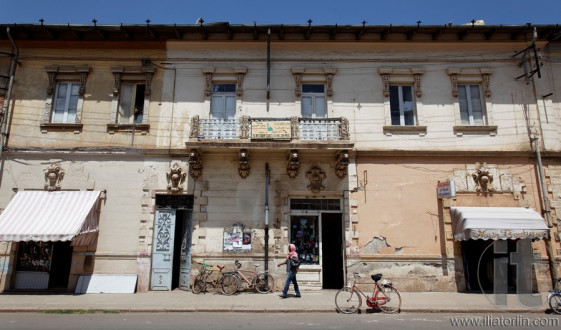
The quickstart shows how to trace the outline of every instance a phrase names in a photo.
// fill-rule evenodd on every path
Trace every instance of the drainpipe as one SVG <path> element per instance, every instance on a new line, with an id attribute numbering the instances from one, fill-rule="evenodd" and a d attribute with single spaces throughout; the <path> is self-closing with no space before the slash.
<path id="1" fill-rule="evenodd" d="M 539 137 L 532 138 L 534 143 L 536 152 L 538 167 L 539 176 L 544 208 L 544 212 L 548 228 L 552 228 L 553 226 L 551 218 L 551 212 L 543 171 L 543 167 L 541 157 L 540 148 Z M 550 273 L 552 281 L 552 284 L 555 288 L 555 283 L 557 276 L 557 264 L 555 258 L 552 241 L 551 233 L 551 229 L 549 229 L 548 238 L 544 239 L 546 244 L 548 259 L 549 261 Z"/>
<path id="2" fill-rule="evenodd" d="M 7 27 L 7 34 L 9 39 L 12 44 L 13 48 L 15 49 L 15 53 L 10 74 L 10 79 L 8 89 L 2 114 L 2 124 L 0 130 L 0 157 L 5 144 L 7 143 L 7 124 L 9 117 L 9 105 L 11 100 L 11 96 L 13 88 L 15 74 L 18 62 L 19 56 L 19 50 L 14 41 L 10 33 L 10 29 L 11 28 Z"/>
<path id="3" fill-rule="evenodd" d="M 265 252 L 265 260 L 264 262 L 265 272 L 267 275 L 268 271 L 269 254 L 268 256 L 269 249 L 268 247 L 269 237 L 269 209 L 268 200 L 269 186 L 270 176 L 269 165 L 267 162 L 265 165 L 266 177 L 265 184 L 266 182 L 265 191 Z M 268 277 L 266 277 L 267 281 Z"/>

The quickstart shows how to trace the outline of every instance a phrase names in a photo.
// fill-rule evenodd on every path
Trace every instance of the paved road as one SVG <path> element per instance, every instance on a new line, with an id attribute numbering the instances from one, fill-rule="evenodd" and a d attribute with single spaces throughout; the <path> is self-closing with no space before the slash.
<path id="1" fill-rule="evenodd" d="M 559 329 L 561 322 L 561 315 L 528 313 L 524 314 L 507 313 L 489 314 L 480 314 L 462 313 L 458 314 L 438 313 L 402 313 L 394 315 L 376 313 L 347 315 L 335 313 L 255 313 L 170 312 L 166 313 L 62 314 L 28 313 L 10 313 L 0 314 L 0 329 L 51 329 L 55 330 L 78 329 L 121 329 L 125 330 L 160 329 L 242 329 L 246 330 L 279 329 L 316 329 L 320 330 L 337 329 L 356 329 L 360 330 L 385 329 L 412 329 L 419 330 L 461 328 L 475 328 L 488 329 L 492 328 L 521 329 Z M 462 326 L 460 322 L 472 322 Z M 473 322 L 480 322 L 474 326 Z M 458 323 L 455 327 L 452 322 Z M 531 324 L 538 321 L 537 325 Z"/>

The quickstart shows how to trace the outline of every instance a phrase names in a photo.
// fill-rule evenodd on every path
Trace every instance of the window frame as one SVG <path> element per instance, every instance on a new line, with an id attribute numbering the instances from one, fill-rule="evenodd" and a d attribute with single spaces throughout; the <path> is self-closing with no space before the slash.
<path id="1" fill-rule="evenodd" d="M 151 85 L 156 66 L 148 65 L 142 66 L 116 66 L 111 68 L 114 78 L 113 89 L 112 108 L 110 121 L 107 125 L 107 133 L 112 134 L 120 131 L 125 132 L 138 131 L 142 134 L 148 134 L 151 125 L 148 123 L 151 97 Z M 141 123 L 135 123 L 130 121 L 127 123 L 121 121 L 120 112 L 120 107 L 122 103 L 122 85 L 129 85 L 127 84 L 140 85 L 144 85 L 144 95 L 142 117 Z M 133 118 L 132 113 L 128 118 Z"/>
<path id="2" fill-rule="evenodd" d="M 326 88 L 325 84 L 307 83 L 303 83 L 301 86 L 302 90 L 300 98 L 301 104 L 301 111 L 300 113 L 302 118 L 324 119 L 328 118 L 327 105 L 327 97 Z M 311 117 L 304 117 L 304 98 L 308 98 L 312 101 L 310 103 L 311 105 Z M 304 92 L 304 86 L 323 86 L 323 92 Z M 317 106 L 319 102 L 323 105 L 323 116 L 318 116 L 317 111 L 318 110 Z M 319 98 L 324 99 L 321 101 L 318 101 Z"/>
<path id="3" fill-rule="evenodd" d="M 212 94 L 210 98 L 210 110 L 209 117 L 212 119 L 219 119 L 223 120 L 234 119 L 236 118 L 237 101 L 238 101 L 236 84 L 227 82 L 216 82 L 212 84 Z M 230 85 L 234 87 L 234 91 L 215 91 L 215 85 Z M 222 116 L 219 116 L 217 112 L 214 111 L 216 103 L 215 99 L 219 99 L 222 101 L 220 103 L 222 107 Z M 228 98 L 233 98 L 235 99 L 231 110 L 228 107 Z"/>
<path id="4" fill-rule="evenodd" d="M 425 71 L 423 68 L 414 67 L 405 68 L 382 67 L 378 69 L 378 74 L 380 75 L 382 84 L 382 93 L 384 97 L 385 124 L 383 127 L 384 134 L 389 137 L 395 134 L 417 134 L 421 137 L 425 136 L 427 131 L 427 126 L 422 124 L 424 121 L 422 114 L 422 104 L 420 101 L 422 97 L 422 77 Z M 392 117 L 391 86 L 411 86 L 411 93 L 413 106 L 414 124 L 408 125 L 402 124 L 401 119 L 399 125 L 393 124 Z M 400 106 L 400 117 L 402 111 Z"/>
<path id="5" fill-rule="evenodd" d="M 390 120 L 392 126 L 415 126 L 419 123 L 417 122 L 416 107 L 416 101 L 414 93 L 414 86 L 406 84 L 390 84 L 389 88 L 390 92 L 390 97 L 389 95 L 390 103 Z M 412 123 L 406 123 L 405 112 L 406 112 L 405 107 L 404 94 L 403 87 L 409 87 L 412 107 Z M 397 104 L 392 106 L 392 87 L 396 87 L 398 95 L 397 96 Z M 394 124 L 393 109 L 394 106 L 396 106 L 399 113 L 399 124 Z"/>
<path id="6" fill-rule="evenodd" d="M 55 91 L 53 97 L 53 102 L 50 122 L 55 123 L 64 124 L 75 123 L 77 118 L 77 112 L 79 104 L 80 93 L 79 91 L 80 87 L 80 83 L 77 81 L 60 81 L 56 83 Z M 57 106 L 60 99 L 59 93 L 63 85 L 67 85 L 66 94 L 64 97 L 64 102 L 62 111 L 57 111 Z M 71 102 L 72 96 L 76 96 L 77 96 L 75 108 L 71 110 Z M 55 120 L 57 112 L 62 112 L 62 117 L 63 117 L 61 121 Z M 72 110 L 74 111 L 73 118 L 69 119 L 70 111 Z M 77 94 L 73 95 L 73 89 L 77 87 L 78 89 Z"/>
<path id="7" fill-rule="evenodd" d="M 144 96 L 142 102 L 142 110 L 141 112 L 142 116 L 140 122 L 135 119 L 135 113 L 133 109 L 136 108 L 138 95 L 139 91 L 139 86 L 144 86 L 140 92 L 144 95 L 146 87 L 145 82 L 128 81 L 121 83 L 120 88 L 121 88 L 118 108 L 117 121 L 118 125 L 137 124 L 142 124 L 144 117 L 144 106 L 145 101 Z M 125 116 L 123 112 L 123 96 L 125 93 L 123 92 L 124 88 L 130 86 L 131 86 L 129 104 L 128 103 L 127 115 Z"/>
<path id="8" fill-rule="evenodd" d="M 490 78 L 494 71 L 489 68 L 448 68 L 446 71 L 450 78 L 452 97 L 456 99 L 453 103 L 454 108 L 455 122 L 453 129 L 455 134 L 459 137 L 463 136 L 465 133 L 470 134 L 488 134 L 494 137 L 497 133 L 497 126 L 493 124 L 493 120 L 490 111 L 491 105 L 488 100 L 492 97 Z M 466 124 L 462 122 L 461 113 L 461 104 L 460 95 L 458 87 L 462 85 L 479 85 L 479 92 L 481 100 L 483 124 L 468 123 Z"/>
<path id="9" fill-rule="evenodd" d="M 84 103 L 84 97 L 86 89 L 86 83 L 88 75 L 91 69 L 88 65 L 72 66 L 63 66 L 53 65 L 45 67 L 48 78 L 48 83 L 46 91 L 45 107 L 40 122 L 40 128 L 43 133 L 51 131 L 72 131 L 79 134 L 84 126 L 81 122 Z M 78 98 L 76 104 L 76 113 L 73 121 L 57 122 L 53 121 L 59 84 L 70 84 L 76 84 L 78 87 Z M 64 110 L 68 113 L 68 107 Z"/>
<path id="10" fill-rule="evenodd" d="M 481 91 L 482 89 L 480 84 L 467 83 L 465 84 L 458 84 L 458 100 L 460 115 L 460 121 L 461 125 L 478 126 L 486 126 L 487 121 L 486 118 L 485 102 L 484 102 Z M 481 109 L 481 118 L 477 118 L 483 122 L 480 124 L 476 124 L 476 120 L 474 118 L 474 103 L 475 99 L 472 95 L 472 87 L 477 87 L 479 95 L 477 100 Z M 462 95 L 461 90 L 465 90 L 465 109 L 462 105 L 462 101 L 461 99 Z M 467 116 L 467 123 L 462 118 L 462 114 L 465 112 Z"/>

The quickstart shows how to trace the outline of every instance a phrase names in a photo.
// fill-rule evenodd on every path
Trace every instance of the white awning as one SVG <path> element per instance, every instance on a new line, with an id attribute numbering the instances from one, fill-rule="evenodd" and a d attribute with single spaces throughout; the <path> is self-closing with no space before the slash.
<path id="1" fill-rule="evenodd" d="M 0 216 L 0 241 L 73 241 L 72 245 L 86 245 L 96 240 L 98 229 L 98 204 L 100 191 L 20 191 L 14 197 Z"/>
<path id="2" fill-rule="evenodd" d="M 454 238 L 456 241 L 472 239 L 494 240 L 519 239 L 527 239 L 525 238 L 538 239 L 547 238 L 549 231 L 544 219 L 539 213 L 531 209 L 520 207 L 451 207 L 451 215 L 453 223 L 454 233 Z"/>

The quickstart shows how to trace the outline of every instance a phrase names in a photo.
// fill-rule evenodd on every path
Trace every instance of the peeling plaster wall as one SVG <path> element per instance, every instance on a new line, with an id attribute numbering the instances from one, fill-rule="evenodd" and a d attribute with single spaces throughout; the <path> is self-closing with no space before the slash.
<path id="1" fill-rule="evenodd" d="M 359 157 L 357 173 L 367 171 L 368 181 L 366 185 L 357 177 L 364 190 L 353 193 L 352 198 L 358 201 L 351 225 L 355 228 L 347 238 L 348 255 L 347 266 L 349 280 L 355 270 L 365 275 L 380 272 L 394 280 L 397 287 L 407 291 L 460 291 L 465 289 L 464 273 L 460 246 L 453 239 L 449 210 L 450 205 L 463 206 L 515 206 L 530 207 L 540 212 L 540 202 L 534 167 L 530 161 L 524 158 L 504 160 L 498 159 L 484 159 L 494 176 L 495 193 L 486 195 L 477 192 L 470 176 L 476 167 L 470 158 L 448 158 L 445 163 L 441 159 L 421 158 Z M 436 183 L 449 179 L 462 180 L 468 184 L 458 184 L 458 197 L 440 202 L 436 195 Z M 547 283 L 547 266 L 546 262 L 535 269 L 539 287 L 543 289 Z M 534 250 L 542 255 L 543 260 L 547 260 L 545 244 L 541 241 L 533 244 Z"/>

